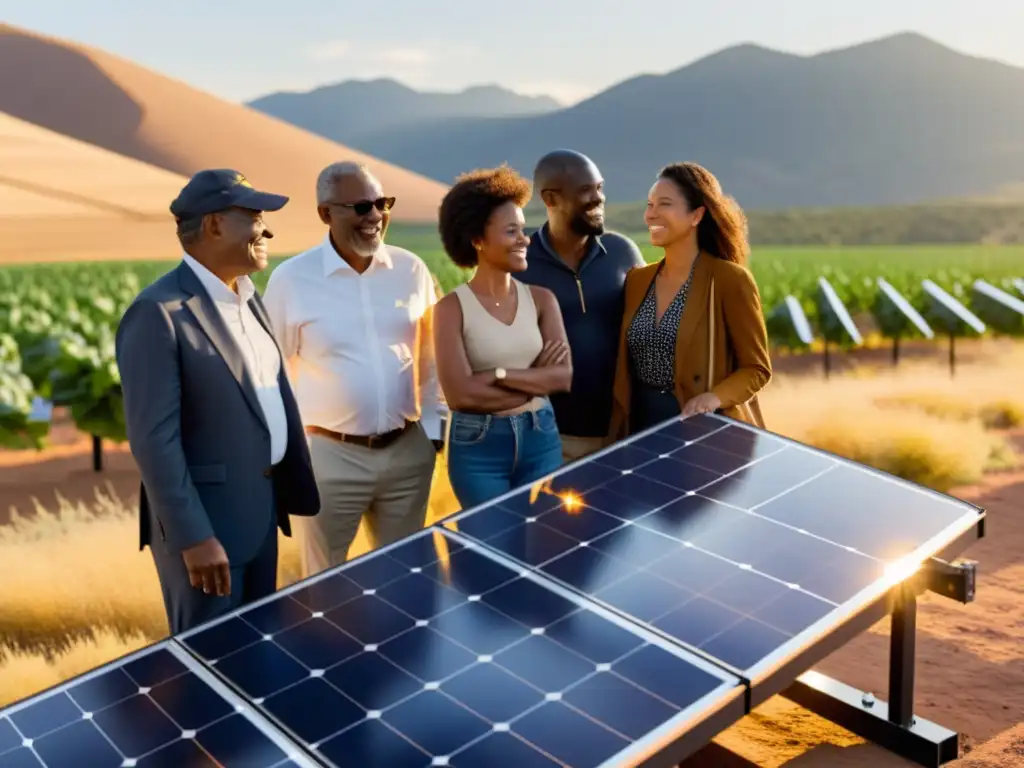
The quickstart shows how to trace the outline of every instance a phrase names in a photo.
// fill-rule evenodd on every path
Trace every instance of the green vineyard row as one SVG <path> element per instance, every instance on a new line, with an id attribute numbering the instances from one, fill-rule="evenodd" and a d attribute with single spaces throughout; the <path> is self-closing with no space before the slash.
<path id="1" fill-rule="evenodd" d="M 823 339 L 841 348 L 860 344 L 868 334 L 888 339 L 983 335 L 1024 335 L 1024 264 L 1019 253 L 993 252 L 955 259 L 938 250 L 893 248 L 858 254 L 837 250 L 789 249 L 786 253 L 758 249 L 751 265 L 760 289 L 770 335 L 774 346 L 797 351 Z M 33 403 L 45 402 L 68 408 L 79 430 L 117 443 L 125 440 L 120 378 L 114 355 L 114 336 L 119 318 L 139 290 L 169 268 L 166 262 L 63 264 L 0 269 L 0 447 L 43 447 L 49 425 L 34 414 Z M 426 243 L 408 243 L 427 261 L 445 292 L 466 277 L 433 245 Z M 264 288 L 270 270 L 257 276 L 258 288 Z"/>

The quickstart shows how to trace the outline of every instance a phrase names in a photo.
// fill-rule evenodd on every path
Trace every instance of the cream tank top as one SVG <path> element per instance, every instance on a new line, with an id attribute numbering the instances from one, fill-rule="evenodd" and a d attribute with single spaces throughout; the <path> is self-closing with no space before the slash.
<path id="1" fill-rule="evenodd" d="M 517 292 L 517 309 L 513 322 L 508 326 L 490 314 L 466 282 L 455 288 L 463 314 L 463 337 L 466 354 L 473 373 L 497 368 L 514 369 L 528 369 L 543 349 L 543 338 L 539 327 L 537 310 L 529 287 L 513 278 L 512 282 Z M 505 415 L 538 409 L 548 402 L 546 398 L 534 397 L 531 401 L 511 411 L 504 411 L 496 415 Z"/>

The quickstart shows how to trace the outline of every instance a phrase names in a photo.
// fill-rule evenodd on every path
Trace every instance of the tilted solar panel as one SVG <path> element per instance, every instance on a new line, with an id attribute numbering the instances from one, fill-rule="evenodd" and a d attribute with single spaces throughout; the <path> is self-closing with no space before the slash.
<path id="1" fill-rule="evenodd" d="M 513 569 L 474 544 L 462 544 L 440 530 L 428 530 L 301 583 L 232 616 L 180 636 L 180 641 L 327 765 L 394 766 L 593 766 L 630 764 L 665 750 L 683 757 L 744 713 L 742 681 L 525 570 Z M 693 730 L 704 721 L 712 728 L 701 737 Z"/>
<path id="2" fill-rule="evenodd" d="M 968 504 L 719 416 L 699 416 L 670 422 L 570 466 L 543 483 L 450 518 L 443 525 L 500 552 L 724 664 L 747 680 L 755 681 L 839 623 L 875 601 L 922 562 L 979 522 L 981 511 Z"/>
<path id="3" fill-rule="evenodd" d="M 243 765 L 254 768 L 278 768 L 314 765 L 300 750 L 254 715 L 253 710 L 186 654 L 167 641 L 127 656 L 0 712 L 0 767 L 5 768 L 112 768 L 127 767 Z"/>

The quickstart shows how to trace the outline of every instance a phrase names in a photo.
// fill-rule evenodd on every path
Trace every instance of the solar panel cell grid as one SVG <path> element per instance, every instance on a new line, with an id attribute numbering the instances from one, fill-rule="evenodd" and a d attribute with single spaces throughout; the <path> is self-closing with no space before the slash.
<path id="1" fill-rule="evenodd" d="M 673 422 L 576 465 L 540 484 L 461 515 L 443 524 L 740 670 L 749 673 L 804 632 L 885 579 L 887 564 L 912 552 L 949 529 L 976 520 L 977 510 L 791 442 L 714 417 L 702 416 Z"/>
<path id="2" fill-rule="evenodd" d="M 4 712 L 0 718 L 0 767 L 29 766 L 112 768 L 123 766 L 194 766 L 228 764 L 275 767 L 295 765 L 284 747 L 260 729 L 237 708 L 236 700 L 225 698 L 186 665 L 164 644 L 85 676 Z"/>
<path id="3" fill-rule="evenodd" d="M 318 756 L 333 765 L 598 766 L 630 749 L 633 741 L 714 708 L 741 691 L 738 680 L 635 631 L 566 593 L 561 594 L 436 530 L 380 551 L 181 640 Z"/>

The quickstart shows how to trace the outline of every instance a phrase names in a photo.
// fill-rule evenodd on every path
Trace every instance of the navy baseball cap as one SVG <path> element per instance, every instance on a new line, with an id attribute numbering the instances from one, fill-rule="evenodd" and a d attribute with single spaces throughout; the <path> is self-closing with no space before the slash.
<path id="1" fill-rule="evenodd" d="M 177 221 L 198 217 L 236 207 L 260 211 L 278 211 L 290 200 L 287 196 L 257 191 L 240 172 L 229 169 L 212 169 L 197 172 L 185 186 L 170 206 L 170 211 Z"/>

